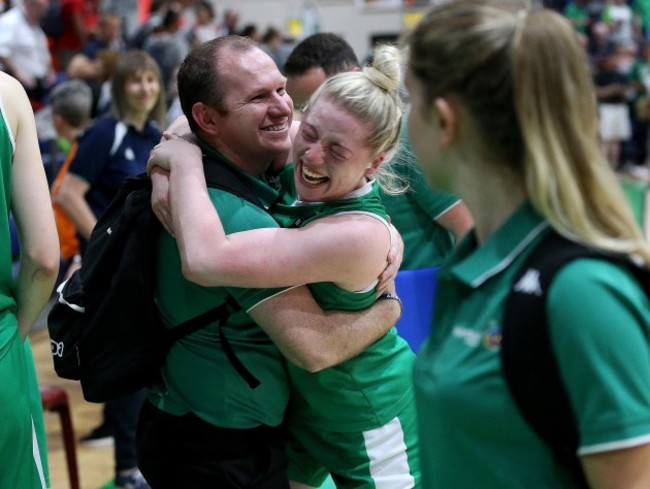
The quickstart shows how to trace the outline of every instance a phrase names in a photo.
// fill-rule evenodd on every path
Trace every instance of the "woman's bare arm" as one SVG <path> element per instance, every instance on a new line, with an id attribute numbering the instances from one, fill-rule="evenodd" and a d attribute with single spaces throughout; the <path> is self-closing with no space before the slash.
<path id="1" fill-rule="evenodd" d="M 16 137 L 16 146 L 12 168 L 12 195 L 11 208 L 15 219 L 21 247 L 20 264 L 16 285 L 17 316 L 20 335 L 25 338 L 50 296 L 58 272 L 59 262 L 59 243 L 48 188 L 38 144 L 35 123 L 31 107 L 24 90 L 16 80 L 0 73 L 0 88 L 11 128 Z"/>
<path id="2" fill-rule="evenodd" d="M 170 199 L 174 232 L 177 239 L 186 278 L 205 286 L 228 285 L 246 287 L 264 287 L 285 286 L 325 281 L 333 281 L 347 288 L 365 287 L 384 270 L 391 236 L 384 225 L 372 217 L 355 215 L 320 219 L 301 229 L 261 229 L 226 235 L 218 215 L 207 192 L 202 164 L 186 159 L 182 165 L 171 166 L 170 179 Z"/>

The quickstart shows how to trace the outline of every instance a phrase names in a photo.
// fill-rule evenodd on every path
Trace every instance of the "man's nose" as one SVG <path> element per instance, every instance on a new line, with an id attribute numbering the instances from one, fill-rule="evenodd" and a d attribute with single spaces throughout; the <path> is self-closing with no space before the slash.
<path id="1" fill-rule="evenodd" d="M 286 116 L 290 115 L 292 112 L 292 105 L 291 100 L 288 95 L 284 94 L 275 93 L 270 109 L 272 110 L 273 115 Z"/>

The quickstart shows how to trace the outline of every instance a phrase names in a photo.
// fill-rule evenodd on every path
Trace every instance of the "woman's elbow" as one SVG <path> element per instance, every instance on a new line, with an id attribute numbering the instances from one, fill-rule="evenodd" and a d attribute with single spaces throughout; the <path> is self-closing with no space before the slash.
<path id="1" fill-rule="evenodd" d="M 184 278 L 189 281 L 198 285 L 205 287 L 217 286 L 214 280 L 210 280 L 210 274 L 206 272 L 206 267 L 199 262 L 194 260 L 190 260 L 182 259 L 182 273 Z"/>
<path id="2" fill-rule="evenodd" d="M 28 261 L 37 274 L 43 279 L 56 278 L 59 272 L 60 258 L 58 240 L 52 240 L 51 246 L 37 248 L 32 250 L 28 249 L 21 250 L 21 261 L 26 262 Z"/>

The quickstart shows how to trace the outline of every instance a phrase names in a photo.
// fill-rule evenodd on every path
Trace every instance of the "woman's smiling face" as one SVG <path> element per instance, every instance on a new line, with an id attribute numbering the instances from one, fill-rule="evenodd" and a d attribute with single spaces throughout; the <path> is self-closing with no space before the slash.
<path id="1" fill-rule="evenodd" d="M 342 198 L 365 184 L 367 176 L 374 172 L 373 156 L 367 143 L 369 132 L 356 118 L 329 97 L 320 97 L 308 110 L 302 120 L 300 128 L 294 142 L 294 157 L 295 163 L 294 176 L 297 192 L 301 199 L 307 201 L 330 201 Z M 375 156 L 374 161 L 378 163 L 379 158 Z"/>

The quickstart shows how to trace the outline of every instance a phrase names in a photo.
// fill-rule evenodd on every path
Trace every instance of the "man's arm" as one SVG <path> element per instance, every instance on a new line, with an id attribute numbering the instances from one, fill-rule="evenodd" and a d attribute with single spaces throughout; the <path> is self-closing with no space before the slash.
<path id="1" fill-rule="evenodd" d="M 66 213 L 70 218 L 74 224 L 78 232 L 84 239 L 88 240 L 97 220 L 92 210 L 85 199 L 85 194 L 90 190 L 90 184 L 81 177 L 69 172 L 63 179 L 59 191 L 54 200 Z"/>
<path id="2" fill-rule="evenodd" d="M 633 489 L 645 489 L 650 487 L 650 443 L 635 447 L 582 456 L 582 464 L 590 486 L 594 489 L 616 489 L 620 488 Z"/>
<path id="3" fill-rule="evenodd" d="M 268 334 L 285 357 L 303 369 L 314 372 L 333 366 L 354 357 L 383 336 L 397 321 L 401 313 L 401 305 L 395 300 L 379 300 L 371 307 L 361 311 L 323 311 L 316 302 L 306 286 L 300 286 L 283 292 L 257 305 L 248 312 L 253 320 Z"/>
<path id="4" fill-rule="evenodd" d="M 461 201 L 442 214 L 435 221 L 454 235 L 455 241 L 457 244 L 465 235 L 465 234 L 473 228 L 474 222 L 469 210 L 465 204 Z"/>

